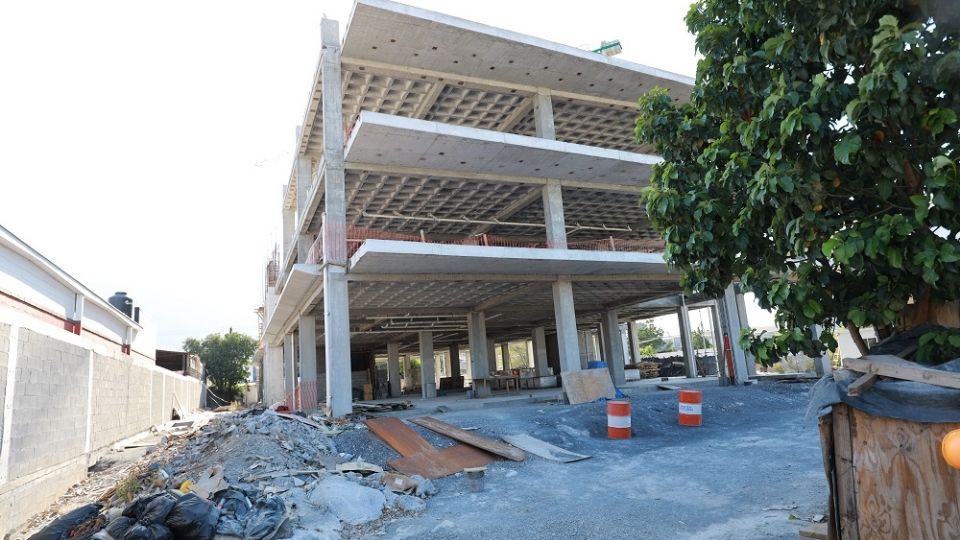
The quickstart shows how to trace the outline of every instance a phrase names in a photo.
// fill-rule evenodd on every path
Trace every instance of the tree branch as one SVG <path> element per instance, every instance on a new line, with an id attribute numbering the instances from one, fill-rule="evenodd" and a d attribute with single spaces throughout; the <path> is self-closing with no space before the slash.
<path id="1" fill-rule="evenodd" d="M 846 321 L 846 327 L 850 333 L 851 337 L 856 345 L 861 356 L 866 356 L 869 352 L 868 348 L 860 333 L 860 329 L 851 321 Z"/>

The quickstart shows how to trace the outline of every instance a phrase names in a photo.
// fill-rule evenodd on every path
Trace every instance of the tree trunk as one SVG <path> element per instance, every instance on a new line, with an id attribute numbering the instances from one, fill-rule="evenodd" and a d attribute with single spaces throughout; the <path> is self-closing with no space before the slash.
<path id="1" fill-rule="evenodd" d="M 869 353 L 868 348 L 861 335 L 859 328 L 853 322 L 847 321 L 846 326 L 861 356 L 865 356 Z"/>

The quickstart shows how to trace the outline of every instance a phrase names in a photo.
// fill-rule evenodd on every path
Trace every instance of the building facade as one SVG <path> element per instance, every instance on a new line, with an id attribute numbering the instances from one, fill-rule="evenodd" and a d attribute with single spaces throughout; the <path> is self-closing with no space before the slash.
<path id="1" fill-rule="evenodd" d="M 615 382 L 622 382 L 625 359 L 633 357 L 620 340 L 621 323 L 672 311 L 682 315 L 693 305 L 718 306 L 716 321 L 737 337 L 736 301 L 681 297 L 677 276 L 663 262 L 661 237 L 651 227 L 638 198 L 659 158 L 635 141 L 636 98 L 653 87 L 663 87 L 677 102 L 689 98 L 691 78 L 385 0 L 357 0 L 343 36 L 336 20 L 322 20 L 321 55 L 282 200 L 283 242 L 266 271 L 261 360 L 264 400 L 311 409 L 325 401 L 335 416 L 346 414 L 365 383 L 376 387 L 375 355 L 386 353 L 388 394 L 399 396 L 401 354 L 418 354 L 422 361 L 420 386 L 423 397 L 434 396 L 438 387 L 471 385 L 475 396 L 487 394 L 497 371 L 495 346 L 513 340 L 530 338 L 535 375 L 545 377 L 586 367 L 584 332 L 600 330 L 603 357 Z M 447 384 L 438 378 L 434 352 L 443 349 L 446 358 L 470 361 L 450 361 Z M 736 348 L 737 378 L 749 376 L 743 352 Z M 692 366 L 687 319 L 687 355 Z"/>

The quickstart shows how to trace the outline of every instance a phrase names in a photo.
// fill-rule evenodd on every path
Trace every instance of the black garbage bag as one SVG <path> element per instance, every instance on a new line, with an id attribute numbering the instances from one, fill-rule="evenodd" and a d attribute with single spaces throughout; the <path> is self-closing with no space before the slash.
<path id="1" fill-rule="evenodd" d="M 286 517 L 285 503 L 279 496 L 269 496 L 257 500 L 251 513 L 247 516 L 244 533 L 243 540 L 266 540 L 272 538 Z"/>
<path id="2" fill-rule="evenodd" d="M 121 540 L 130 528 L 137 523 L 135 519 L 120 515 L 107 524 L 105 528 L 95 538 L 102 538 L 106 540 Z"/>
<path id="3" fill-rule="evenodd" d="M 226 536 L 244 537 L 245 525 L 245 518 L 252 508 L 252 504 L 243 492 L 236 489 L 229 489 L 216 497 L 217 502 L 220 512 L 219 520 L 217 524 L 217 534 Z"/>
<path id="4" fill-rule="evenodd" d="M 127 530 L 123 537 L 123 540 L 175 540 L 173 535 L 169 528 L 162 524 L 154 523 L 149 524 L 140 521 Z"/>
<path id="5" fill-rule="evenodd" d="M 61 516 L 40 531 L 31 536 L 29 540 L 64 540 L 75 537 L 75 530 L 90 521 L 96 519 L 102 506 L 98 504 L 89 504 L 78 508 Z"/>
<path id="6" fill-rule="evenodd" d="M 154 523 L 163 524 L 165 520 L 177 501 L 176 497 L 166 492 L 161 493 L 139 498 L 125 508 L 121 516 L 132 518 L 149 525 Z"/>
<path id="7" fill-rule="evenodd" d="M 212 503 L 193 494 L 189 493 L 179 498 L 166 518 L 166 525 L 173 533 L 177 540 L 211 540 L 216 533 L 219 511 Z"/>

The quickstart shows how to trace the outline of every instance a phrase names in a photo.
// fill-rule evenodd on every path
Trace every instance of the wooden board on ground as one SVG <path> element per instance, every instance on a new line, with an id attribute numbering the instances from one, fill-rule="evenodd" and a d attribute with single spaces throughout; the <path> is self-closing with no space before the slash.
<path id="1" fill-rule="evenodd" d="M 614 399 L 616 395 L 616 391 L 607 369 L 600 368 L 566 372 L 561 373 L 563 388 L 570 404 L 577 404 L 591 402 L 601 398 Z"/>
<path id="2" fill-rule="evenodd" d="M 872 374 L 905 380 L 925 383 L 949 388 L 960 389 L 960 373 L 956 373 L 933 369 L 908 361 L 892 355 L 870 355 L 859 358 L 844 358 L 843 366 L 851 370 L 867 374 Z"/>
<path id="3" fill-rule="evenodd" d="M 408 400 L 407 401 L 371 403 L 357 402 L 353 403 L 353 409 L 357 412 L 383 412 L 395 410 L 403 410 L 414 407 L 413 406 L 412 402 Z"/>
<path id="4" fill-rule="evenodd" d="M 382 439 L 402 456 L 409 457 L 424 453 L 436 452 L 437 449 L 401 420 L 395 417 L 378 417 L 364 420 L 364 424 L 375 434 Z"/>
<path id="5" fill-rule="evenodd" d="M 493 461 L 491 456 L 482 450 L 468 445 L 459 444 L 454 446 L 422 453 L 389 461 L 388 465 L 397 471 L 409 475 L 419 475 L 432 480 L 460 472 L 465 468 L 485 466 Z"/>
<path id="6" fill-rule="evenodd" d="M 446 436 L 450 438 L 470 445 L 514 461 L 523 461 L 526 457 L 522 450 L 495 440 L 475 434 L 428 416 L 412 418 L 411 422 Z"/>
<path id="7" fill-rule="evenodd" d="M 800 530 L 799 535 L 800 539 L 807 539 L 828 540 L 828 527 L 826 523 L 813 523 Z"/>
<path id="8" fill-rule="evenodd" d="M 575 453 L 553 445 L 525 434 L 516 434 L 502 437 L 506 442 L 523 450 L 546 459 L 563 463 L 567 463 L 588 459 L 592 456 Z"/>
<path id="9" fill-rule="evenodd" d="M 680 387 L 675 385 L 665 384 L 659 384 L 658 383 L 657 388 L 661 390 L 666 390 L 670 391 L 675 390 L 680 390 Z"/>

